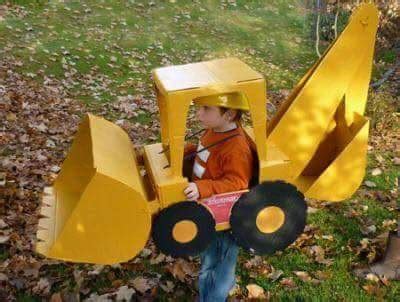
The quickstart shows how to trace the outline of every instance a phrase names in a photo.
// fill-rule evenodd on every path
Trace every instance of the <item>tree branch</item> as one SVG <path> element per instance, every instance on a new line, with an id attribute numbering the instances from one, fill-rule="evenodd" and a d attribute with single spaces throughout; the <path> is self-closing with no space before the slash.
<path id="1" fill-rule="evenodd" d="M 321 55 L 319 49 L 319 42 L 320 38 L 319 35 L 320 17 L 320 0 L 317 0 L 317 14 L 316 31 L 316 39 L 315 46 L 316 52 L 319 58 L 321 57 Z"/>

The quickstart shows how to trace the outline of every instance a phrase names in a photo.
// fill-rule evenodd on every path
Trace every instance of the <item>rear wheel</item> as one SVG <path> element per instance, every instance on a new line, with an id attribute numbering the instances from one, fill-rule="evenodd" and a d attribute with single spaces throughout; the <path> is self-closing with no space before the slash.
<path id="1" fill-rule="evenodd" d="M 231 212 L 230 221 L 232 233 L 238 244 L 245 249 L 253 252 L 257 254 L 271 254 L 278 250 L 282 250 L 294 242 L 303 231 L 306 224 L 307 206 L 303 194 L 296 189 L 293 185 L 280 181 L 272 182 L 268 181 L 260 184 L 254 187 L 240 198 L 233 207 Z"/>
<path id="2" fill-rule="evenodd" d="M 175 257 L 193 256 L 198 254 L 205 250 L 209 244 L 215 238 L 215 221 L 211 213 L 203 206 L 195 202 L 180 202 L 162 210 L 157 216 L 154 221 L 152 234 L 156 245 L 163 253 Z"/>

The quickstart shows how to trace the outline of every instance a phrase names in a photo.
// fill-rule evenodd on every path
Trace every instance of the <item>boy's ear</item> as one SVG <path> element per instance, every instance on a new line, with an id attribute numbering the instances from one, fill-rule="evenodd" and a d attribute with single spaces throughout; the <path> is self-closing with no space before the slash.
<path id="1" fill-rule="evenodd" d="M 225 113 L 227 113 L 229 120 L 232 121 L 235 119 L 237 112 L 238 111 L 234 109 L 230 109 Z"/>

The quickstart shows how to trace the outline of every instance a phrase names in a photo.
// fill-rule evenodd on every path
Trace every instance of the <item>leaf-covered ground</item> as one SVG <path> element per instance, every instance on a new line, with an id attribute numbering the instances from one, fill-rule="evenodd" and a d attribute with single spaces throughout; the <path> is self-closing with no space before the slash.
<path id="1" fill-rule="evenodd" d="M 195 1 L 138 1 L 30 2 L 18 1 L 18 5 L 0 5 L 0 300 L 38 301 L 42 300 L 63 301 L 114 299 L 190 301 L 197 295 L 198 259 L 176 260 L 159 253 L 150 242 L 140 256 L 126 263 L 114 266 L 98 266 L 66 263 L 45 259 L 33 253 L 40 195 L 44 187 L 52 183 L 68 150 L 80 119 L 87 111 L 109 118 L 127 131 L 136 145 L 157 141 L 159 137 L 158 114 L 150 74 L 152 68 L 170 64 L 178 64 L 228 56 L 237 56 L 264 74 L 267 79 L 270 101 L 277 106 L 315 60 L 309 14 L 299 1 Z M 232 294 L 231 300 L 253 298 L 279 300 L 328 300 L 369 301 L 384 299 L 394 301 L 400 296 L 400 284 L 370 276 L 369 280 L 359 280 L 351 272 L 354 266 L 371 262 L 381 256 L 388 230 L 395 230 L 399 197 L 398 186 L 400 153 L 398 108 L 400 72 L 398 68 L 377 92 L 370 92 L 367 115 L 373 119 L 369 147 L 369 164 L 365 182 L 352 199 L 336 205 L 309 200 L 309 219 L 305 232 L 290 248 L 271 257 L 257 257 L 241 252 L 237 269 L 238 286 Z M 374 68 L 374 81 L 393 63 L 391 50 L 378 53 Z"/>

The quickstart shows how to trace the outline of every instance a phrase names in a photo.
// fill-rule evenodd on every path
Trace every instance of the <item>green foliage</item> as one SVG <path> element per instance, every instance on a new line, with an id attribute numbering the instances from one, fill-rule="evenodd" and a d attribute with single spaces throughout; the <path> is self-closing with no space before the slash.
<path id="1" fill-rule="evenodd" d="M 301 5 L 294 1 L 272 1 L 267 4 L 263 1 L 239 2 L 235 5 L 229 3 L 180 1 L 168 4 L 164 2 L 154 4 L 134 1 L 118 1 L 108 2 L 88 1 L 83 3 L 73 2 L 49 2 L 44 5 L 24 4 L 20 12 L 11 10 L 4 21 L 0 23 L 0 45 L 9 47 L 5 54 L 14 56 L 24 64 L 18 69 L 40 82 L 46 76 L 64 80 L 72 79 L 74 82 L 67 86 L 67 91 L 75 97 L 92 102 L 109 102 L 115 100 L 118 95 L 135 94 L 152 95 L 150 71 L 154 68 L 169 64 L 180 64 L 228 56 L 237 56 L 267 76 L 269 89 L 289 88 L 293 86 L 316 58 L 310 48 L 306 31 L 305 16 L 300 13 Z M 89 73 L 93 75 L 93 83 L 83 76 Z M 128 82 L 132 84 L 123 86 Z"/>

